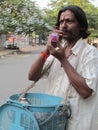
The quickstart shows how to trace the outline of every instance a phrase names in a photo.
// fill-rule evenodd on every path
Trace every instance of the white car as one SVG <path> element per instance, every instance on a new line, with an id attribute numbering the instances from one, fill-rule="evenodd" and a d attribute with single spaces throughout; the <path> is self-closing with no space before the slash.
<path id="1" fill-rule="evenodd" d="M 7 40 L 4 44 L 4 48 L 9 49 L 18 49 L 20 48 L 16 46 L 12 43 L 8 41 Z"/>

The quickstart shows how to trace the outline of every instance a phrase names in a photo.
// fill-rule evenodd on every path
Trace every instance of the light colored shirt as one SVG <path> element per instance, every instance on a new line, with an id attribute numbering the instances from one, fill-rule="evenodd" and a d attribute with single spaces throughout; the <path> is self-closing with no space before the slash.
<path id="1" fill-rule="evenodd" d="M 72 49 L 72 53 L 73 53 L 68 59 L 69 63 L 73 66 L 78 73 L 84 77 L 86 82 L 88 85 L 93 91 L 92 95 L 86 99 L 83 99 L 75 89 L 72 85 L 71 85 L 66 73 L 58 60 L 51 55 L 50 55 L 45 64 L 44 67 L 51 63 L 51 62 L 54 58 L 54 61 L 48 74 L 49 88 L 49 94 L 59 96 L 64 98 L 68 90 L 69 90 L 68 97 L 71 105 L 72 113 L 71 117 L 69 120 L 68 126 L 68 130 L 93 130 L 92 125 L 93 117 L 95 110 L 97 100 L 98 96 L 98 50 L 94 47 L 88 44 L 82 39 L 80 39 L 75 45 Z"/>

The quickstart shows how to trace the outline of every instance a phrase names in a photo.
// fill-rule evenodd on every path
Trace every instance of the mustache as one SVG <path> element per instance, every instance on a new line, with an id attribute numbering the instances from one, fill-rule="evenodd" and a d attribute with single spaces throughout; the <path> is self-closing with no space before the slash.
<path id="1" fill-rule="evenodd" d="M 72 31 L 68 29 L 64 28 L 61 30 L 63 33 L 72 33 Z"/>
<path id="2" fill-rule="evenodd" d="M 68 29 L 65 28 L 61 29 L 57 26 L 55 26 L 55 29 L 60 30 L 64 33 L 64 32 L 67 33 L 65 32 L 72 33 L 72 31 Z"/>

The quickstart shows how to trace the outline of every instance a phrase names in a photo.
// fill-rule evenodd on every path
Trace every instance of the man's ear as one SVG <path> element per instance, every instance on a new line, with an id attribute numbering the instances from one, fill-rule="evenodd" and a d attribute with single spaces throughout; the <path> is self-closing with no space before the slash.
<path id="1" fill-rule="evenodd" d="M 84 31 L 86 29 L 84 27 L 80 27 L 80 31 Z"/>

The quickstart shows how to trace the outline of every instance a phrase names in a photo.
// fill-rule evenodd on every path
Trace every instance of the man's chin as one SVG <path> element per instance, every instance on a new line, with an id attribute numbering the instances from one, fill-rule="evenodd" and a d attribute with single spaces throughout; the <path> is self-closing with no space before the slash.
<path id="1" fill-rule="evenodd" d="M 63 35 L 63 39 L 68 40 L 69 38 L 69 36 L 67 35 Z"/>
<path id="2" fill-rule="evenodd" d="M 64 35 L 63 38 L 64 40 L 71 41 L 76 39 L 76 37 L 73 37 L 68 35 Z"/>

